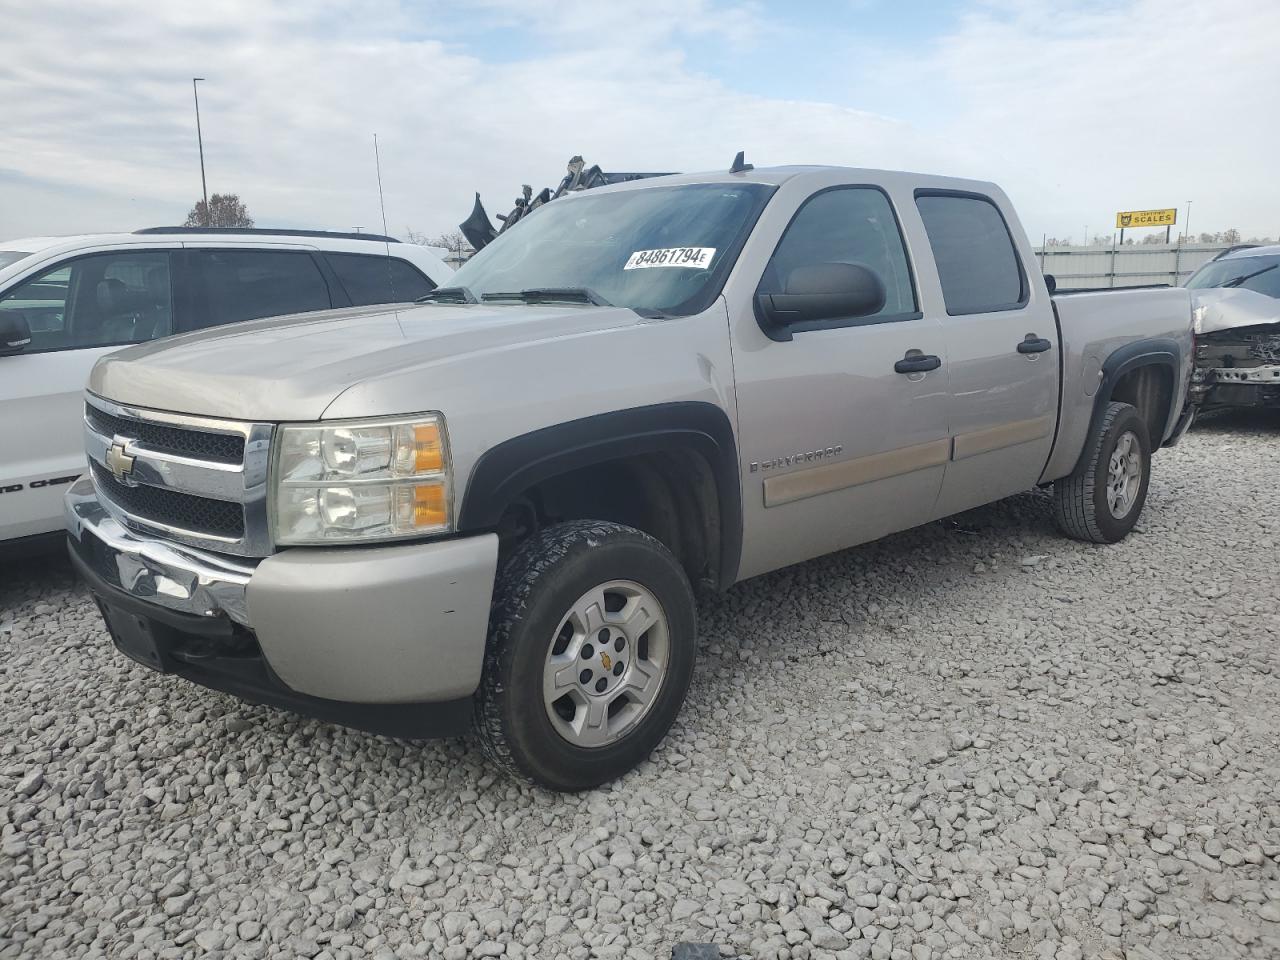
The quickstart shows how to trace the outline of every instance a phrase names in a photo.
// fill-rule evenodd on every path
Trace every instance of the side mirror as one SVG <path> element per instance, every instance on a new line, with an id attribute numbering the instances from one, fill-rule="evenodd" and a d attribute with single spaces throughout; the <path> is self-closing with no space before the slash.
<path id="1" fill-rule="evenodd" d="M 1051 274 L 1044 274 L 1044 278 L 1048 293 L 1052 294 L 1056 292 L 1057 285 L 1055 276 Z"/>
<path id="2" fill-rule="evenodd" d="M 14 355 L 22 352 L 30 345 L 32 338 L 30 327 L 24 314 L 20 311 L 4 310 L 0 312 L 0 356 Z"/>
<path id="3" fill-rule="evenodd" d="M 757 294 L 756 303 L 758 315 L 767 333 L 774 339 L 791 340 L 790 326 L 807 322 L 869 316 L 879 312 L 886 303 L 885 284 L 873 270 L 859 264 L 830 262 L 797 267 L 786 277 L 784 293 Z"/>

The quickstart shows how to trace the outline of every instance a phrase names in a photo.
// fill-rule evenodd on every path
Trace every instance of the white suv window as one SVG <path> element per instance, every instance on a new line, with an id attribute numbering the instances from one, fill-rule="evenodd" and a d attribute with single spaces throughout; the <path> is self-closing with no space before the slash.
<path id="1" fill-rule="evenodd" d="M 216 326 L 258 318 L 328 309 L 332 306 L 328 286 L 312 255 L 304 251 L 279 251 L 256 249 L 205 249 L 191 251 L 191 261 L 202 280 L 204 303 L 204 322 L 194 321 L 190 326 Z"/>
<path id="2" fill-rule="evenodd" d="M 32 343 L 24 352 L 31 353 L 138 343 L 171 334 L 173 317 L 170 254 L 162 250 L 124 250 L 83 256 L 62 263 L 26 281 L 0 298 L 0 311 L 14 311 L 23 314 L 32 333 Z"/>

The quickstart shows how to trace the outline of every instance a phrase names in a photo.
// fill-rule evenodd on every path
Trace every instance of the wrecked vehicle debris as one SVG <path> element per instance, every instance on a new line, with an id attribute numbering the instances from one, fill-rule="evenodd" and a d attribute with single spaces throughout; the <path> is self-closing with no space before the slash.
<path id="1" fill-rule="evenodd" d="M 605 172 L 597 164 L 587 167 L 582 155 L 575 155 L 567 163 L 565 176 L 555 190 L 546 187 L 535 196 L 530 185 L 522 185 L 522 195 L 515 200 L 513 209 L 506 215 L 498 214 L 497 218 L 502 224 L 500 228 L 494 229 L 477 191 L 471 215 L 458 226 L 474 249 L 478 251 L 533 210 L 546 203 L 563 195 L 596 187 L 654 177 L 673 175 L 669 172 Z"/>
<path id="2" fill-rule="evenodd" d="M 1199 269 L 1185 284 L 1194 292 L 1196 349 L 1190 396 L 1192 402 L 1204 409 L 1219 407 L 1280 407 L 1280 245 L 1231 248 Z"/>

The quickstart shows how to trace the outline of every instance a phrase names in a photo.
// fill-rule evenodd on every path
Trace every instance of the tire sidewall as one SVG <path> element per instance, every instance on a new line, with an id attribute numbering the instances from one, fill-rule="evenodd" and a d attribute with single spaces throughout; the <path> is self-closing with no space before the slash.
<path id="1" fill-rule="evenodd" d="M 1094 521 L 1108 542 L 1115 542 L 1124 538 L 1135 526 L 1145 505 L 1151 473 L 1151 452 L 1149 436 L 1145 423 L 1134 407 L 1127 407 L 1114 417 L 1101 437 L 1093 478 Z M 1127 432 L 1133 433 L 1139 445 L 1141 460 L 1141 476 L 1137 497 L 1125 518 L 1114 518 L 1109 507 L 1108 486 L 1110 459 L 1120 439 Z"/>
<path id="2" fill-rule="evenodd" d="M 696 619 L 690 587 L 676 561 L 660 544 L 637 532 L 618 527 L 616 532 L 590 546 L 584 538 L 572 544 L 562 559 L 539 574 L 524 595 L 521 609 L 509 612 L 499 638 L 500 720 L 517 766 L 536 781 L 560 790 L 586 789 L 617 777 L 642 761 L 664 736 L 684 701 L 692 674 L 695 653 Z M 574 603 L 592 587 L 615 580 L 632 580 L 652 592 L 662 606 L 670 638 L 667 670 L 655 702 L 631 731 L 618 741 L 600 748 L 581 748 L 566 741 L 554 727 L 543 702 L 542 683 L 546 660 L 555 632 Z"/>

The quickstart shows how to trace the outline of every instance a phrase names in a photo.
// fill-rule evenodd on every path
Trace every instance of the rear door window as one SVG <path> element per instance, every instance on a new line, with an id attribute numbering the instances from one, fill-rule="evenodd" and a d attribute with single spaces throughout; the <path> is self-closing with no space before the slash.
<path id="1" fill-rule="evenodd" d="M 32 353 L 139 343 L 168 335 L 173 332 L 173 300 L 169 251 L 124 249 L 119 251 L 87 255 L 63 262 L 0 295 L 0 311 L 22 313 L 31 331 L 32 344 L 23 352 Z"/>
<path id="2" fill-rule="evenodd" d="M 947 313 L 953 316 L 1018 309 L 1027 302 L 1027 283 L 1008 228 L 1000 211 L 989 198 L 971 195 L 944 194 L 921 191 L 916 193 L 916 203 L 927 233 L 938 271 Z"/>
<path id="3" fill-rule="evenodd" d="M 250 249 L 199 249 L 189 252 L 203 292 L 204 308 L 191 322 L 190 327 L 214 326 L 264 317 L 328 309 L 332 305 L 328 286 L 319 267 L 309 252 Z"/>
<path id="4" fill-rule="evenodd" d="M 325 252 L 325 256 L 354 305 L 407 302 L 417 299 L 435 289 L 435 284 L 408 262 L 393 256 Z"/>

